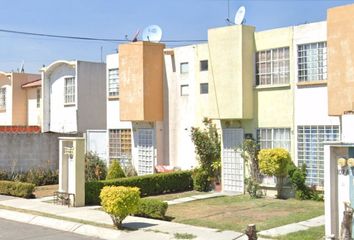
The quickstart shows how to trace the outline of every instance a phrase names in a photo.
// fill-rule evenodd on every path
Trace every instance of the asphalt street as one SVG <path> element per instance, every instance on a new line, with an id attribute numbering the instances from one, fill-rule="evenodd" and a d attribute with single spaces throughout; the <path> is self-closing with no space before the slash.
<path id="1" fill-rule="evenodd" d="M 0 218 L 0 239 L 3 240 L 62 240 L 98 240 L 97 238 L 87 237 L 81 235 L 65 232 L 34 225 L 5 220 Z"/>

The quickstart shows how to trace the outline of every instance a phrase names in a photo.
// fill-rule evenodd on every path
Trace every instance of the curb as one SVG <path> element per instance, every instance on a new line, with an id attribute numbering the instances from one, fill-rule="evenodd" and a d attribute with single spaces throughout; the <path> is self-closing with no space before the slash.
<path id="1" fill-rule="evenodd" d="M 84 224 L 56 219 L 24 213 L 0 209 L 0 218 L 18 222 L 26 223 L 58 230 L 63 231 L 74 233 L 87 236 L 92 237 L 109 240 L 115 240 L 120 236 L 122 232 L 118 230 L 116 230 Z"/>

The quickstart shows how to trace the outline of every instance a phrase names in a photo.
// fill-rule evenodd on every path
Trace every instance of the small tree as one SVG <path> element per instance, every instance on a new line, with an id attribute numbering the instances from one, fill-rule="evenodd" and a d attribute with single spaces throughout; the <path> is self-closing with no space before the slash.
<path id="1" fill-rule="evenodd" d="M 213 177 L 217 179 L 220 178 L 220 171 L 218 171 L 221 167 L 214 167 L 219 165 L 214 163 L 222 161 L 220 157 L 221 149 L 220 139 L 216 127 L 210 119 L 205 118 L 203 121 L 205 127 L 204 129 L 196 128 L 192 128 L 191 133 L 192 140 L 195 146 L 196 152 L 199 158 L 200 167 L 201 169 L 199 173 L 203 172 L 203 174 L 196 174 L 195 177 L 201 177 L 201 179 L 197 179 L 197 182 L 201 182 L 205 181 L 205 173 L 209 176 L 208 182 L 202 185 L 210 184 L 210 178 Z M 202 189 L 210 189 L 204 187 Z"/>
<path id="2" fill-rule="evenodd" d="M 241 146 L 241 155 L 244 160 L 247 164 L 249 168 L 250 176 L 251 174 L 252 181 L 257 181 L 255 182 L 260 183 L 261 179 L 259 167 L 258 158 L 258 145 L 255 140 L 251 139 L 246 139 Z"/>
<path id="3" fill-rule="evenodd" d="M 113 160 L 109 167 L 108 172 L 106 179 L 107 180 L 119 178 L 121 178 L 125 177 L 125 174 L 121 167 L 119 162 L 117 160 Z"/>
<path id="4" fill-rule="evenodd" d="M 129 214 L 133 214 L 137 211 L 140 199 L 140 193 L 139 188 L 135 187 L 111 186 L 106 186 L 101 190 L 100 197 L 102 206 L 105 212 L 107 212 L 111 217 L 114 224 L 118 229 L 122 229 L 122 222 Z"/>
<path id="5" fill-rule="evenodd" d="M 100 159 L 98 155 L 92 152 L 88 152 L 85 156 L 85 180 L 88 181 L 95 181 L 105 179 L 107 172 L 107 170 L 105 162 Z"/>
<path id="6" fill-rule="evenodd" d="M 259 165 L 260 171 L 264 174 L 271 176 L 275 176 L 277 178 L 277 182 L 276 186 L 277 190 L 277 195 L 278 199 L 283 197 L 282 193 L 282 189 L 284 180 L 288 173 L 288 166 L 291 162 L 291 158 L 289 153 L 287 150 L 280 148 L 277 148 L 273 149 L 263 149 L 258 153 Z"/>

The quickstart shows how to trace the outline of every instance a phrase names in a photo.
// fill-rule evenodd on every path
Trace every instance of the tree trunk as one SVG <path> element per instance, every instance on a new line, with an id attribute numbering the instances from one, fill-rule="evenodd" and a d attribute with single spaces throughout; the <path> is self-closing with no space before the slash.
<path id="1" fill-rule="evenodd" d="M 283 190 L 284 177 L 276 177 L 277 181 L 276 185 L 277 193 L 277 198 L 282 199 L 284 198 L 282 190 Z"/>
<path id="2" fill-rule="evenodd" d="M 248 240 L 257 240 L 257 238 L 256 225 L 254 224 L 249 224 L 247 227 L 245 234 L 248 236 Z"/>
<path id="3" fill-rule="evenodd" d="M 123 229 L 122 223 L 122 219 L 118 218 L 120 217 L 116 217 L 112 215 L 111 214 L 111 218 L 114 224 L 117 228 L 118 229 Z"/>

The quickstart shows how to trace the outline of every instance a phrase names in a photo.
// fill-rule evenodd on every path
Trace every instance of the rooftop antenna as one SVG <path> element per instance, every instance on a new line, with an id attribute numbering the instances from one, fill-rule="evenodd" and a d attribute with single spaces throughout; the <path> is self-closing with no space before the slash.
<path id="1" fill-rule="evenodd" d="M 137 42 L 138 41 L 138 37 L 140 32 L 140 29 L 138 29 L 133 37 L 132 42 Z"/>
<path id="2" fill-rule="evenodd" d="M 24 59 L 21 64 L 20 71 L 22 73 L 24 73 L 25 72 L 24 67 Z"/>
<path id="3" fill-rule="evenodd" d="M 230 0 L 228 0 L 227 3 L 227 17 L 226 22 L 227 20 L 229 26 L 230 25 L 233 23 L 230 21 Z"/>
<path id="4" fill-rule="evenodd" d="M 157 43 L 161 41 L 162 37 L 162 29 L 157 25 L 150 25 L 143 30 L 142 35 L 142 40 L 145 41 L 155 42 Z"/>
<path id="5" fill-rule="evenodd" d="M 245 16 L 246 10 L 244 6 L 240 6 L 235 15 L 234 23 L 237 25 L 242 25 L 245 21 Z"/>

